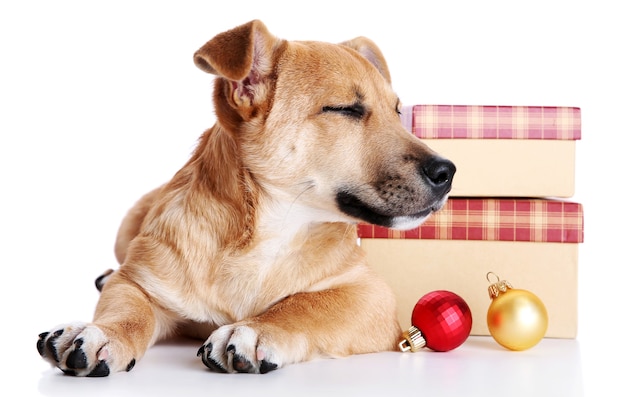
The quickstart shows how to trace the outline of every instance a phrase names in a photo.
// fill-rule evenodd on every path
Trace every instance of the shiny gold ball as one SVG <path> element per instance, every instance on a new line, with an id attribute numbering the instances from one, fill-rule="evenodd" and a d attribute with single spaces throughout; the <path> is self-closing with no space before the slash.
<path id="1" fill-rule="evenodd" d="M 525 350 L 537 344 L 545 335 L 548 324 L 548 316 L 546 308 L 540 299 L 531 292 L 520 289 L 510 289 L 493 299 L 487 313 L 487 321 L 489 332 L 499 344 L 511 350 Z"/>

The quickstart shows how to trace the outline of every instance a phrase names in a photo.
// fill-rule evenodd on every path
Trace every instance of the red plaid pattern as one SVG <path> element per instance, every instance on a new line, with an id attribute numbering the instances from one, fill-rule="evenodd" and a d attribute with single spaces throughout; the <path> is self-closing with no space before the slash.
<path id="1" fill-rule="evenodd" d="M 418 228 L 407 231 L 394 230 L 377 226 L 362 224 L 358 226 L 358 236 L 363 238 L 435 239 L 547 242 L 570 243 L 583 243 L 583 214 L 582 205 L 572 202 L 543 199 L 474 199 L 450 198 L 444 207 L 429 218 Z"/>
<path id="2" fill-rule="evenodd" d="M 514 106 L 476 106 L 454 105 L 415 105 L 402 108 L 402 121 L 405 127 L 415 135 L 420 138 L 453 139 L 540 139 L 563 140 L 579 140 L 581 136 L 581 123 L 580 108 L 572 107 Z"/>

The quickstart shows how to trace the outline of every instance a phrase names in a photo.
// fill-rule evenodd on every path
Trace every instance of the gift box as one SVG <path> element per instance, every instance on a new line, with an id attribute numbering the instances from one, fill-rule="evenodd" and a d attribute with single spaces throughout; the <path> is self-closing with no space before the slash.
<path id="1" fill-rule="evenodd" d="M 401 231 L 365 224 L 358 225 L 360 244 L 366 252 L 370 264 L 388 283 L 396 294 L 398 302 L 398 317 L 404 330 L 410 326 L 413 307 L 422 296 L 429 292 L 442 289 L 452 291 L 465 299 L 473 313 L 472 335 L 489 335 L 486 319 L 487 311 L 491 301 L 487 290 L 495 276 L 486 277 L 490 271 L 516 288 L 531 291 L 542 300 L 548 312 L 549 322 L 545 337 L 575 338 L 577 333 L 577 288 L 578 244 L 583 242 L 583 213 L 581 204 L 554 199 L 486 198 L 451 198 L 444 207 L 419 227 L 408 231 Z"/>
<path id="2" fill-rule="evenodd" d="M 574 195 L 575 144 L 581 137 L 580 109 L 574 107 L 513 106 L 414 105 L 402 108 L 402 122 L 406 128 L 436 151 L 454 162 L 457 168 L 450 196 L 473 197 L 485 196 L 496 197 L 544 197 L 567 198 Z"/>

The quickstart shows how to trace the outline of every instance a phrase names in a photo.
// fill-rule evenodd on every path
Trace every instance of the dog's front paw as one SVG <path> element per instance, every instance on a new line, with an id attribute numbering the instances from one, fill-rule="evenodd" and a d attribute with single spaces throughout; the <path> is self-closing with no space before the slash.
<path id="1" fill-rule="evenodd" d="M 227 325 L 215 330 L 199 350 L 198 354 L 206 366 L 215 372 L 266 373 L 281 367 L 282 361 L 274 349 L 269 346 L 267 339 L 250 326 L 242 325 Z"/>
<path id="2" fill-rule="evenodd" d="M 109 340 L 101 329 L 95 326 L 84 323 L 72 323 L 59 326 L 48 332 L 41 333 L 37 342 L 37 348 L 40 355 L 47 361 L 60 369 L 67 375 L 79 376 L 98 377 L 108 376 L 112 370 L 117 369 L 110 351 Z M 127 372 L 134 366 L 134 358 L 126 367 Z"/>

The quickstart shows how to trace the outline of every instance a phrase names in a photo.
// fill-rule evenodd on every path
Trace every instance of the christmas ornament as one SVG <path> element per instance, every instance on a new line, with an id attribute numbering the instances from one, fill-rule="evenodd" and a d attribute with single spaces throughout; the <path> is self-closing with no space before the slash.
<path id="1" fill-rule="evenodd" d="M 425 346 L 435 351 L 444 352 L 454 349 L 459 346 L 468 338 L 472 325 L 472 316 L 468 305 L 460 296 L 449 291 L 437 290 L 424 295 L 416 304 L 412 313 L 412 326 L 403 335 L 404 339 L 398 344 L 402 352 L 410 351 L 414 352 Z"/>
<path id="2" fill-rule="evenodd" d="M 548 316 L 546 308 L 540 299 L 534 293 L 521 289 L 514 289 L 508 281 L 504 280 L 500 281 L 499 277 L 490 271 L 487 275 L 487 279 L 491 284 L 490 275 L 494 276 L 497 280 L 488 287 L 489 295 L 492 300 L 487 313 L 487 321 L 489 332 L 499 344 L 511 350 L 525 350 L 535 345 L 544 337 L 548 324 Z"/>

